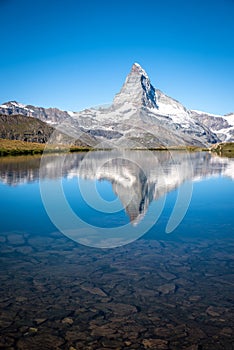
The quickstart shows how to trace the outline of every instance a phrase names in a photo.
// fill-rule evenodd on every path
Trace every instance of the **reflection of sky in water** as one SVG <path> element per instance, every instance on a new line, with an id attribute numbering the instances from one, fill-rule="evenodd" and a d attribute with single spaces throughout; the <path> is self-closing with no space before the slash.
<path id="1" fill-rule="evenodd" d="M 229 178 L 220 177 L 211 177 L 195 183 L 193 189 L 192 199 L 190 205 L 186 214 L 179 226 L 174 230 L 172 234 L 166 235 L 164 233 L 168 218 L 174 205 L 176 198 L 176 190 L 167 194 L 166 204 L 158 222 L 143 238 L 152 238 L 171 239 L 173 235 L 173 239 L 198 237 L 203 238 L 228 237 L 233 236 L 234 232 L 234 182 Z"/>
<path id="2" fill-rule="evenodd" d="M 101 181 L 96 181 L 95 183 L 97 190 L 97 191 L 100 195 L 105 201 L 109 201 L 110 202 L 116 200 L 117 198 L 116 194 L 114 194 L 112 186 L 110 182 L 105 180 Z"/>
<path id="3" fill-rule="evenodd" d="M 171 236 L 164 233 L 177 198 L 178 192 L 182 187 L 193 182 L 192 198 L 187 212 L 183 220 L 172 234 L 176 238 L 183 236 L 229 235 L 233 233 L 234 221 L 233 216 L 234 202 L 234 188 L 232 178 L 233 160 L 214 157 L 206 153 L 194 154 L 188 159 L 184 157 L 182 152 L 176 156 L 175 162 L 164 152 L 157 154 L 158 167 L 147 160 L 147 153 L 144 157 L 139 157 L 139 152 L 135 152 L 130 165 L 126 162 L 111 160 L 108 165 L 106 158 L 107 152 L 95 152 L 83 162 L 81 155 L 66 156 L 63 172 L 62 187 L 66 200 L 73 212 L 83 220 L 93 226 L 110 228 L 115 227 L 120 228 L 124 225 L 128 225 L 131 218 L 132 224 L 126 228 L 134 240 L 141 236 L 140 232 L 148 232 L 144 237 L 156 238 L 160 237 L 165 239 Z M 4 162 L 0 163 L 0 174 L 2 181 L 0 185 L 0 192 L 1 232 L 16 230 L 28 232 L 37 232 L 42 234 L 57 230 L 50 220 L 41 201 L 38 180 L 38 161 L 25 162 L 15 159 L 4 167 Z M 47 192 L 55 194 L 51 197 L 51 204 L 56 212 L 62 217 L 63 209 L 56 197 L 57 185 L 60 181 L 59 176 L 59 156 L 46 158 L 46 169 L 42 181 Z M 82 235 L 83 243 L 88 243 L 88 235 L 95 236 L 95 229 L 84 227 Z M 98 170 L 99 180 L 95 178 L 96 166 L 105 159 L 105 170 Z M 79 236 L 70 223 L 71 236 L 79 241 Z M 122 237 L 113 235 L 108 238 L 113 241 L 121 241 Z M 111 169 L 115 175 L 110 179 Z M 108 179 L 104 178 L 108 171 Z M 86 165 L 81 169 L 80 164 Z M 158 222 L 154 224 L 158 215 Z M 192 163 L 192 172 L 189 167 Z M 128 159 L 131 153 L 127 153 Z M 133 162 L 138 162 L 136 166 Z M 164 205 L 165 194 L 166 200 Z"/>
<path id="4" fill-rule="evenodd" d="M 118 226 L 125 225 L 129 222 L 129 218 L 128 218 L 123 206 L 118 198 L 114 195 L 111 183 L 107 181 L 83 180 L 80 181 L 82 188 L 84 185 L 87 197 L 88 198 L 92 197 L 92 203 L 86 201 L 83 197 L 80 191 L 80 188 L 78 184 L 77 178 L 70 179 L 72 180 L 63 179 L 63 189 L 67 200 L 73 211 L 83 220 L 92 225 L 96 225 L 100 227 L 113 227 Z M 106 212 L 113 202 L 115 198 L 114 204 L 116 210 L 112 213 Z M 94 191 L 96 187 L 98 191 Z M 104 203 L 102 202 L 104 199 Z"/>

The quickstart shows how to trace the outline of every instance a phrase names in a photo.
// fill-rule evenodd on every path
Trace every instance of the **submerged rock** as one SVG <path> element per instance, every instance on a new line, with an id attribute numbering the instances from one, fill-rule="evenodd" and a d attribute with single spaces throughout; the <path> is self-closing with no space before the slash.
<path id="1" fill-rule="evenodd" d="M 176 287 L 177 286 L 173 283 L 169 283 L 161 285 L 158 289 L 159 292 L 163 294 L 175 293 Z"/>
<path id="2" fill-rule="evenodd" d="M 160 339 L 145 339 L 142 341 L 142 345 L 143 343 L 145 349 L 153 349 L 164 350 L 169 349 L 168 346 L 168 341 Z"/>

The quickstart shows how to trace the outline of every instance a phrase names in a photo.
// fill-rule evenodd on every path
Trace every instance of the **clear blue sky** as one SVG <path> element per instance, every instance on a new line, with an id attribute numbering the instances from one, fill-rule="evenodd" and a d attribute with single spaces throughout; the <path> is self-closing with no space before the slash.
<path id="1" fill-rule="evenodd" d="M 138 61 L 148 73 L 154 86 L 182 102 L 186 107 L 222 114 L 234 111 L 234 0 L 113 0 L 0 0 L 0 104 L 9 100 L 16 100 L 23 103 L 46 107 L 53 106 L 66 110 L 79 110 L 86 107 L 110 102 L 121 87 L 133 63 Z"/>

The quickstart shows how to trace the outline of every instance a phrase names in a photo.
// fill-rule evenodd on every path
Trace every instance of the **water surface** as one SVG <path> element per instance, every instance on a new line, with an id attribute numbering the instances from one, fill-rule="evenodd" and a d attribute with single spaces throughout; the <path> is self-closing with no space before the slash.
<path id="1" fill-rule="evenodd" d="M 233 303 L 233 211 L 234 207 L 233 160 L 214 156 L 208 153 L 124 151 L 112 151 L 46 156 L 42 160 L 38 157 L 0 158 L 1 225 L 0 230 L 1 271 L 0 308 L 0 347 L 22 349 L 68 349 L 72 347 L 77 349 L 232 349 Z"/>

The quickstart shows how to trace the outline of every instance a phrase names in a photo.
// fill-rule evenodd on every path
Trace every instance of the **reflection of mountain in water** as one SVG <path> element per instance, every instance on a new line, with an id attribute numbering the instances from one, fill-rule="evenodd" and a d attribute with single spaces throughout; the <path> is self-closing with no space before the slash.
<path id="1" fill-rule="evenodd" d="M 54 179 L 64 177 L 70 178 L 76 176 L 84 179 L 95 180 L 106 180 L 111 182 L 114 191 L 122 203 L 132 223 L 135 224 L 143 217 L 152 201 L 157 199 L 168 192 L 179 187 L 182 183 L 188 180 L 192 181 L 215 175 L 223 175 L 233 178 L 234 170 L 234 161 L 231 159 L 216 157 L 208 153 L 202 153 L 168 152 L 162 151 L 158 152 L 113 150 L 103 152 L 99 151 L 95 152 L 53 156 L 47 156 L 43 158 L 43 165 L 40 170 L 40 175 L 42 179 Z M 0 180 L 9 185 L 17 185 L 23 183 L 37 181 L 39 177 L 40 158 L 21 157 L 14 159 L 0 159 Z"/>
<path id="2" fill-rule="evenodd" d="M 212 175 L 224 175 L 231 176 L 234 162 L 224 158 L 214 157 L 207 153 L 164 152 L 132 151 L 112 151 L 110 152 L 101 152 L 89 153 L 82 161 L 74 172 L 70 172 L 70 176 L 79 176 L 82 178 L 90 179 L 107 180 L 111 182 L 114 191 L 122 203 L 132 223 L 137 223 L 146 212 L 150 203 L 167 193 L 177 188 L 187 180 L 195 180 Z"/>
<path id="3" fill-rule="evenodd" d="M 41 160 L 41 156 L 20 156 L 18 157 L 4 157 L 0 158 L 0 181 L 11 186 L 14 186 L 26 183 L 35 182 L 39 180 Z M 48 155 L 43 157 L 43 168 L 41 172 L 41 177 L 46 179 L 56 179 L 62 176 L 66 176 L 68 172 L 72 169 L 76 167 L 79 162 L 85 155 L 80 154 L 69 155 L 70 157 L 65 162 L 62 174 L 60 170 L 63 159 L 63 155 Z"/>

